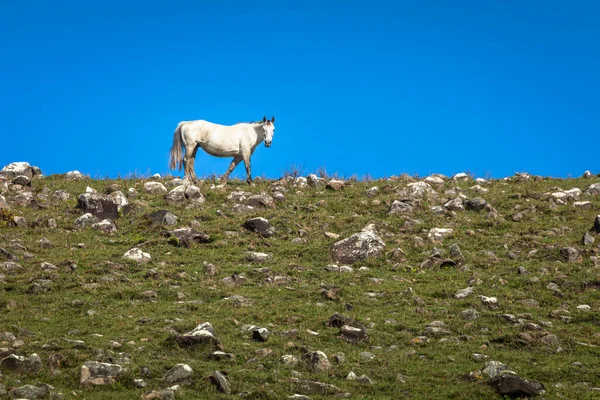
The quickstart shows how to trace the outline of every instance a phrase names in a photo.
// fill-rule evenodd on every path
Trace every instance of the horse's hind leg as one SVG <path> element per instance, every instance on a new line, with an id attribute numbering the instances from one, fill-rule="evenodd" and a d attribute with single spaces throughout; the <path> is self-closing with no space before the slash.
<path id="1" fill-rule="evenodd" d="M 237 156 L 239 157 L 234 157 L 234 158 L 231 163 L 226 172 L 222 177 L 221 179 L 225 184 L 231 173 L 237 166 L 242 160 L 242 157 Z"/>
<path id="2" fill-rule="evenodd" d="M 189 166 L 190 171 L 190 175 L 193 182 L 198 182 L 198 180 L 195 173 L 195 159 L 198 148 L 198 146 L 196 146 L 191 154 L 190 161 L 190 168 Z"/>

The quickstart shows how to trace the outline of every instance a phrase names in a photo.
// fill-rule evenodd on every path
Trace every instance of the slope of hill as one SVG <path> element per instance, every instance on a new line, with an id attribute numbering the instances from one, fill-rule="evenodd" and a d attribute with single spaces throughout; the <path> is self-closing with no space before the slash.
<path id="1" fill-rule="evenodd" d="M 151 399 L 244 398 L 259 399 L 352 397 L 357 399 L 422 398 L 501 398 L 497 393 L 530 395 L 544 392 L 544 398 L 595 398 L 599 395 L 600 317 L 600 177 L 591 175 L 574 179 L 551 179 L 520 174 L 506 179 L 475 181 L 469 176 L 415 178 L 404 176 L 366 182 L 338 181 L 315 177 L 260 180 L 251 186 L 234 180 L 222 187 L 206 181 L 194 187 L 172 178 L 93 180 L 75 173 L 42 177 L 37 169 L 22 165 L 5 169 L 0 185 L 0 394 L 20 398 Z"/>

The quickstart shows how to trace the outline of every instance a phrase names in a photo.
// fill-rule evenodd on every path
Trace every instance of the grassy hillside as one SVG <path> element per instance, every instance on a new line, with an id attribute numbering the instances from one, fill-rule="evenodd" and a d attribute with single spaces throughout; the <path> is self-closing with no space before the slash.
<path id="1" fill-rule="evenodd" d="M 191 366 L 194 375 L 174 393 L 178 399 L 217 398 L 283 399 L 303 390 L 294 378 L 330 383 L 356 399 L 481 399 L 500 398 L 478 372 L 488 360 L 501 361 L 524 378 L 539 381 L 545 386 L 544 398 L 592 399 L 600 397 L 600 258 L 600 237 L 592 233 L 595 243 L 583 245 L 582 238 L 600 212 L 600 195 L 581 194 L 579 200 L 591 204 L 574 206 L 575 198 L 550 194 L 579 187 L 583 192 L 600 178 L 557 179 L 520 176 L 486 182 L 445 179 L 421 199 L 406 192 L 407 185 L 423 179 L 405 177 L 365 182 L 348 182 L 338 190 L 294 184 L 294 180 L 260 181 L 251 186 L 237 181 L 211 189 L 211 181 L 198 186 L 206 201 L 167 204 L 164 193 L 149 194 L 143 185 L 150 181 L 162 182 L 171 191 L 170 178 L 118 180 L 67 179 L 64 175 L 34 178 L 31 187 L 12 185 L 9 179 L 1 189 L 8 205 L 0 214 L 0 310 L 0 353 L 28 356 L 35 352 L 42 359 L 41 371 L 31 374 L 3 368 L 0 380 L 6 391 L 28 384 L 50 384 L 53 388 L 48 395 L 68 399 L 131 399 L 175 385 L 164 380 L 166 372 L 179 362 Z M 88 186 L 103 194 L 121 190 L 131 204 L 119 212 L 115 234 L 106 234 L 89 226 L 76 230 L 74 223 L 84 212 L 75 206 Z M 359 231 L 371 223 L 386 246 L 379 255 L 355 262 L 351 272 L 330 272 L 332 244 Z M 211 323 L 224 352 L 235 355 L 235 359 L 212 359 L 213 345 L 181 346 L 174 338 L 204 322 Z M 80 385 L 81 366 L 92 359 L 126 367 L 115 383 L 90 387 Z M 365 325 L 368 339 L 349 343 L 327 322 L 336 311 Z M 244 213 L 234 211 L 235 204 L 246 202 L 227 199 L 235 191 L 276 196 L 274 208 L 257 208 Z M 163 232 L 191 226 L 211 237 L 207 243 L 193 242 L 189 248 Z M 251 217 L 265 217 L 275 229 L 275 234 L 266 238 L 241 226 Z M 302 356 L 309 351 L 323 351 L 332 365 L 318 371 Z M 216 370 L 226 371 L 232 394 L 221 394 L 208 377 Z M 171 211 L 178 219 L 174 226 L 151 222 L 146 216 L 161 209 Z M 472 198 L 483 198 L 490 206 L 482 211 L 462 210 L 456 205 Z M 136 247 L 152 256 L 148 263 L 123 259 L 124 252 Z M 256 341 L 243 325 L 266 327 L 271 334 L 266 342 Z M 413 212 L 389 214 L 393 200 L 411 200 Z M 431 228 L 452 228 L 453 232 L 441 241 L 428 238 Z M 261 263 L 248 261 L 248 252 L 265 252 L 271 257 Z M 280 358 L 292 354 L 299 363 L 285 364 Z M 497 298 L 497 306 L 483 303 L 481 296 Z M 465 298 L 456 298 L 457 290 L 473 288 Z M 370 380 L 346 380 L 351 371 Z M 53 194 L 63 189 L 70 197 L 63 201 Z M 312 399 L 329 398 L 333 395 L 307 394 Z M 579 251 L 568 260 L 567 246 Z M 26 224 L 17 225 L 14 216 L 25 217 Z M 436 320 L 441 332 L 426 328 Z M 22 200 L 22 192 L 31 192 L 34 198 Z M 443 206 L 462 195 L 465 199 Z"/>

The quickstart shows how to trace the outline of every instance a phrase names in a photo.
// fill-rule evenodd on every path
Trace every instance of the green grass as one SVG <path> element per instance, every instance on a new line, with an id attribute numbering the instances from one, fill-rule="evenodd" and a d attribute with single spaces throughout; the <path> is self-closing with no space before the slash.
<path id="1" fill-rule="evenodd" d="M 161 378 L 176 363 L 188 363 L 195 371 L 195 383 L 178 391 L 177 398 L 229 398 L 246 391 L 251 399 L 280 399 L 295 393 L 291 370 L 298 371 L 303 378 L 333 384 L 358 399 L 422 398 L 433 399 L 486 399 L 498 397 L 488 385 L 465 378 L 484 364 L 471 358 L 475 352 L 507 364 L 524 378 L 538 380 L 546 386 L 546 398 L 593 398 L 599 394 L 588 389 L 600 386 L 597 364 L 600 348 L 582 345 L 577 342 L 600 346 L 599 268 L 589 258 L 600 252 L 597 244 L 585 247 L 579 242 L 600 212 L 600 198 L 591 196 L 592 210 L 577 210 L 570 203 L 552 211 L 544 194 L 556 187 L 585 189 L 599 178 L 512 182 L 492 181 L 488 193 L 478 194 L 469 189 L 474 182 L 448 183 L 436 189 L 440 198 L 427 201 L 411 215 L 388 215 L 389 204 L 396 199 L 395 190 L 383 190 L 386 185 L 403 188 L 406 182 L 354 182 L 337 193 L 323 188 L 295 188 L 286 183 L 285 200 L 272 209 L 242 215 L 233 213 L 226 196 L 233 190 L 271 193 L 271 182 L 263 181 L 251 187 L 232 180 L 223 191 L 209 190 L 209 183 L 200 187 L 207 202 L 199 207 L 167 206 L 162 195 L 145 194 L 142 179 L 68 181 L 56 175 L 34 181 L 33 192 L 65 190 L 72 196 L 68 202 L 41 201 L 42 208 L 11 206 L 7 219 L 16 214 L 27 218 L 30 228 L 10 227 L 0 217 L 0 246 L 18 255 L 24 270 L 0 281 L 0 331 L 11 331 L 24 342 L 19 355 L 39 354 L 44 362 L 55 352 L 64 356 L 63 365 L 54 373 L 46 366 L 38 376 L 16 376 L 6 372 L 0 381 L 7 389 L 29 383 L 47 382 L 68 399 L 132 399 L 167 386 Z M 116 221 L 118 232 L 111 237 L 89 229 L 73 230 L 73 222 L 82 212 L 76 209 L 77 197 L 89 185 L 102 192 L 115 183 L 124 192 L 134 186 L 140 194 L 130 200 L 134 210 Z M 332 262 L 329 249 L 336 240 L 324 237 L 326 231 L 338 233 L 344 239 L 373 222 L 387 246 L 382 256 L 353 264 L 354 274 L 327 273 L 323 268 Z M 160 233 L 167 228 L 150 224 L 144 216 L 159 209 L 168 209 L 178 216 L 180 228 L 196 220 L 214 241 L 187 249 L 173 246 Z M 206 360 L 207 348 L 183 349 L 172 343 L 170 329 L 186 332 L 205 320 L 212 323 L 227 352 L 236 354 L 236 362 Z M 86 361 L 120 359 L 123 352 L 132 362 L 122 365 L 129 370 L 117 384 L 87 389 L 79 386 L 80 366 Z M 441 204 L 445 190 L 458 186 L 467 197 L 484 197 L 503 218 L 487 219 L 485 211 L 440 215 L 429 212 L 429 206 Z M 552 327 L 543 327 L 560 338 L 560 353 L 537 341 L 524 345 L 518 338 L 524 327 L 507 324 L 496 315 L 531 313 L 531 322 L 552 321 Z M 293 354 L 300 359 L 302 345 L 329 355 L 345 352 L 346 362 L 321 373 L 312 372 L 302 363 L 291 368 L 278 362 L 283 354 Z M 339 330 L 324 324 L 335 311 L 375 326 L 368 329 L 369 341 L 352 345 L 339 338 Z M 449 257 L 449 246 L 459 244 L 469 270 L 457 267 L 422 270 L 418 267 L 438 247 Z M 429 321 L 442 320 L 453 333 L 448 341 L 432 338 L 427 344 L 417 345 L 410 340 L 421 334 Z M 277 228 L 276 236 L 266 239 L 242 229 L 241 224 L 251 216 L 264 216 Z M 233 395 L 220 395 L 206 378 L 215 370 L 227 370 Z M 267 344 L 256 342 L 240 329 L 245 323 L 268 327 L 272 334 Z M 151 254 L 152 262 L 137 264 L 121 259 L 124 252 L 136 246 Z M 454 236 L 435 244 L 426 239 L 430 227 L 454 228 Z M 581 263 L 565 263 L 559 252 L 563 246 L 577 247 L 584 257 Z M 453 294 L 475 276 L 481 280 L 470 297 L 458 301 Z M 274 257 L 259 266 L 245 260 L 247 250 L 270 253 Z M 152 374 L 145 389 L 135 389 L 132 382 L 146 365 Z M 325 300 L 320 293 L 322 285 L 341 287 L 340 300 Z M 344 380 L 349 371 L 368 375 L 374 382 L 371 386 Z M 254 306 L 240 308 L 224 298 L 238 294 L 254 300 Z M 481 304 L 478 295 L 497 296 L 501 308 L 491 311 Z M 235 273 L 247 276 L 246 284 L 228 287 L 220 280 Z M 50 290 L 37 294 L 27 292 L 38 279 L 51 279 Z M 573 320 L 568 324 L 549 316 L 552 310 L 567 307 Z M 470 307 L 479 310 L 480 319 L 465 322 L 458 313 Z M 13 239 L 21 240 L 34 259 L 24 259 L 23 252 L 9 248 Z M 59 228 L 52 230 L 32 223 L 55 217 Z M 291 244 L 301 228 L 308 232 L 306 245 Z M 204 261 L 219 268 L 215 277 L 204 276 Z M 56 272 L 43 272 L 39 264 L 45 261 L 60 267 Z M 528 308 L 517 301 L 532 298 L 540 302 L 539 308 Z M 267 283 L 267 276 L 288 276 L 284 284 Z M 148 301 L 139 294 L 150 289 L 157 293 L 156 301 Z M 52 242 L 53 248 L 40 248 L 36 242 L 44 236 Z M 87 348 L 77 348 L 62 339 L 84 340 Z M 371 199 L 364 192 L 373 185 L 383 189 Z M 265 346 L 274 352 L 263 359 L 254 353 Z M 562 298 L 546 288 L 551 281 L 559 285 Z M 62 348 L 53 350 L 43 345 L 57 338 Z M 376 359 L 363 362 L 360 352 L 371 351 Z M 391 252 L 399 246 L 406 256 L 398 260 Z M 511 215 L 526 210 L 522 221 L 514 222 Z M 159 271 L 158 279 L 145 277 L 150 268 Z M 577 311 L 578 304 L 590 304 L 592 311 Z M 35 333 L 33 337 L 22 336 L 20 327 Z M 421 220 L 416 226 L 405 227 L 406 220 Z M 524 266 L 530 274 L 517 275 L 518 266 Z M 367 292 L 383 293 L 383 297 L 369 298 Z M 469 335 L 473 339 L 458 342 L 459 335 Z M 407 376 L 405 384 L 397 380 L 398 373 Z M 111 348 L 110 341 L 120 342 L 121 348 Z M 374 284 L 369 278 L 382 278 L 382 284 Z M 73 262 L 78 266 L 73 272 L 66 267 Z M 297 329 L 294 338 L 283 332 Z M 269 275 L 255 270 L 267 266 Z M 82 300 L 83 306 L 72 305 L 72 300 Z M 574 361 L 582 362 L 583 368 L 572 367 Z M 239 236 L 228 236 L 225 231 L 236 231 Z M 508 257 L 509 251 L 518 254 L 514 260 Z M 3 194 L 11 202 L 14 193 Z M 0 342 L 0 347 L 9 347 L 12 343 Z M 405 294 L 410 286 L 415 297 Z M 419 246 L 415 235 L 425 240 Z M 314 399 L 329 397 L 310 395 Z"/>

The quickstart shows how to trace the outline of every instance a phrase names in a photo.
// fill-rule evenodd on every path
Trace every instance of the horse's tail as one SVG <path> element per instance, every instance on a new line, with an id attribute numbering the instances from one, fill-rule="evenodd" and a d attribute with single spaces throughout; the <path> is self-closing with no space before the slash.
<path id="1" fill-rule="evenodd" d="M 176 169 L 181 170 L 182 164 L 182 148 L 183 144 L 182 139 L 182 132 L 181 132 L 184 122 L 180 122 L 177 127 L 174 133 L 173 142 L 172 146 L 170 150 L 170 156 L 169 163 L 170 169 Z"/>

